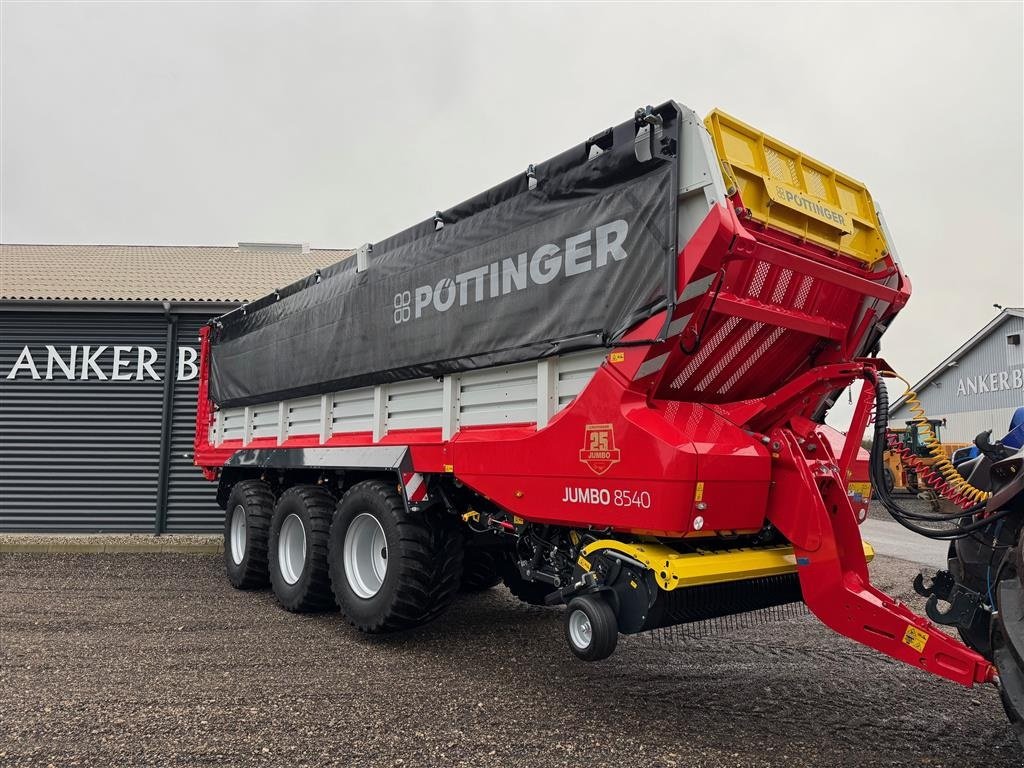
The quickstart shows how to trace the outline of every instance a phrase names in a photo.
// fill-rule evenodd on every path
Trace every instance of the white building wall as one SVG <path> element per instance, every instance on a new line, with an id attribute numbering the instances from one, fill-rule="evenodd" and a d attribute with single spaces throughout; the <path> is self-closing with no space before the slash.
<path id="1" fill-rule="evenodd" d="M 944 443 L 971 443 L 978 434 L 986 430 L 992 429 L 992 439 L 996 440 L 1005 435 L 1015 408 L 1002 408 L 946 414 L 938 414 L 928 413 L 929 418 L 946 419 L 946 426 L 941 429 L 941 438 Z"/>
<path id="2" fill-rule="evenodd" d="M 1010 420 L 1016 408 L 1024 406 L 1024 317 L 1009 313 L 1005 319 L 990 330 L 987 335 L 959 358 L 948 361 L 946 368 L 927 384 L 919 388 L 917 394 L 929 418 L 947 419 L 942 434 L 943 442 L 971 443 L 977 434 L 991 428 L 995 439 L 1002 437 L 1007 432 Z M 899 427 L 913 416 L 905 405 L 890 412 L 890 421 Z M 896 388 L 890 387 L 891 397 Z"/>

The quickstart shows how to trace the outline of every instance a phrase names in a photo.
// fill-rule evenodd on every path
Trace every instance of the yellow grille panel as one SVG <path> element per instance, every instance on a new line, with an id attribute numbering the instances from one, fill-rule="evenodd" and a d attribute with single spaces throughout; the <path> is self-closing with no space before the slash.
<path id="1" fill-rule="evenodd" d="M 727 183 L 738 188 L 744 204 L 758 221 L 859 260 L 870 265 L 887 254 L 887 248 L 870 194 L 863 184 L 815 160 L 716 109 L 707 116 L 705 123 L 713 139 Z"/>

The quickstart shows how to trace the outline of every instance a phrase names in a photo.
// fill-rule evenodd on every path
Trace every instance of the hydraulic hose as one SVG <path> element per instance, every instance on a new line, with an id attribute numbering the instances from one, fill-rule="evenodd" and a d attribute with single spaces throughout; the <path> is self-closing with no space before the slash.
<path id="1" fill-rule="evenodd" d="M 881 375 L 871 371 L 867 376 L 874 384 L 876 393 L 875 424 L 869 467 L 872 484 L 879 500 L 894 519 L 909 530 L 926 537 L 939 540 L 952 540 L 966 537 L 988 526 L 1010 513 L 1010 509 L 1001 510 L 993 514 L 970 522 L 965 522 L 984 509 L 984 501 L 958 513 L 938 515 L 921 515 L 902 508 L 890 494 L 884 481 L 884 452 L 887 444 L 886 437 L 889 405 L 887 389 Z M 917 525 L 913 520 L 936 522 L 956 522 L 952 528 L 936 529 Z"/>
<path id="2" fill-rule="evenodd" d="M 930 466 L 924 465 L 918 457 L 912 454 L 902 445 L 897 446 L 898 441 L 893 435 L 887 441 L 890 448 L 899 452 L 904 462 L 914 467 L 921 477 L 941 495 L 962 507 L 967 507 L 987 500 L 992 494 L 972 486 L 958 471 L 945 453 L 927 417 L 926 413 L 915 392 L 904 378 L 891 371 L 883 371 L 880 375 L 893 377 L 903 382 L 906 388 L 903 398 L 905 403 L 913 415 L 911 420 L 916 426 L 924 444 L 935 462 Z"/>

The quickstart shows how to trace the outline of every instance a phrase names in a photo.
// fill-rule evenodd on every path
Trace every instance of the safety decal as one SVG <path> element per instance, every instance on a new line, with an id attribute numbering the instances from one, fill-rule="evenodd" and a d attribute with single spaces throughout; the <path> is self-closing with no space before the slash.
<path id="1" fill-rule="evenodd" d="M 924 651 L 925 646 L 929 639 L 929 634 L 909 624 L 901 641 L 920 653 Z"/>
<path id="2" fill-rule="evenodd" d="M 418 473 L 402 473 L 402 480 L 409 503 L 415 503 L 423 501 L 427 496 L 427 487 L 422 475 Z"/>

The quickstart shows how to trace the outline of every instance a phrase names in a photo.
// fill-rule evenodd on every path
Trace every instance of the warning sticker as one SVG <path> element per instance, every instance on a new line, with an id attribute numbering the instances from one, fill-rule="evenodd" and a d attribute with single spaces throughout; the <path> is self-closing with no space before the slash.
<path id="1" fill-rule="evenodd" d="M 864 500 L 870 498 L 871 492 L 871 487 L 870 483 L 862 482 L 852 482 L 848 484 L 848 492 L 850 496 L 857 497 Z"/>
<path id="2" fill-rule="evenodd" d="M 909 624 L 902 639 L 903 643 L 911 647 L 919 653 L 923 651 L 929 638 L 929 634 Z"/>

